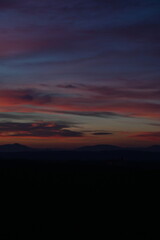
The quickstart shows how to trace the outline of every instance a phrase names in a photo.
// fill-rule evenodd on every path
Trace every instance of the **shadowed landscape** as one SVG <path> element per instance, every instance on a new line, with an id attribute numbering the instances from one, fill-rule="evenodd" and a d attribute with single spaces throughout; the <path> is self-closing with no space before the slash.
<path id="1" fill-rule="evenodd" d="M 92 236 L 96 234 L 100 237 L 104 236 L 113 239 L 116 237 L 120 237 L 132 239 L 153 239 L 154 232 L 150 230 L 150 221 L 147 216 L 157 204 L 159 192 L 160 174 L 160 151 L 151 151 L 150 148 L 144 150 L 122 149 L 110 150 L 116 146 L 103 146 L 104 151 L 100 150 L 102 146 L 81 148 L 70 151 L 60 151 L 48 150 L 40 151 L 18 144 L 0 146 L 0 169 L 1 197 L 4 214 L 8 228 L 0 234 L 4 237 L 14 236 L 16 240 L 22 238 L 24 239 L 47 238 L 65 234 L 71 237 L 79 236 L 83 237 Z M 8 220 L 7 213 L 9 210 L 10 216 Z M 27 221 L 32 227 L 28 228 Z M 7 147 L 10 151 L 4 152 Z M 155 150 L 159 150 L 158 145 Z"/>

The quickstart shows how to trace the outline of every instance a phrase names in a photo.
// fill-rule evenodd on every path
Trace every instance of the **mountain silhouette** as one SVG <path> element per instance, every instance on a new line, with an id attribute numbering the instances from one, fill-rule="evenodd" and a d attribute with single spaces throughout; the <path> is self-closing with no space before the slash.
<path id="1" fill-rule="evenodd" d="M 151 146 L 146 148 L 147 151 L 160 152 L 160 145 L 155 145 Z"/>
<path id="2" fill-rule="evenodd" d="M 27 152 L 25 151 L 29 152 L 27 151 L 32 151 L 33 149 L 27 146 L 16 143 L 12 144 L 10 144 L 0 145 L 0 152 Z"/>
<path id="3" fill-rule="evenodd" d="M 160 152 L 160 145 L 155 145 L 147 147 L 135 147 L 125 148 L 114 145 L 104 145 L 106 144 L 99 145 L 85 146 L 70 150 L 58 148 L 45 148 L 47 149 L 41 148 L 33 148 L 17 143 L 13 143 L 15 144 L 10 144 L 0 145 L 0 152 L 57 152 L 72 151 L 91 152 L 95 152 L 108 151 L 112 152 L 117 151 L 129 151 L 134 152 L 138 151 L 143 152 Z"/>
<path id="4" fill-rule="evenodd" d="M 112 151 L 119 150 L 122 148 L 114 145 L 94 145 L 92 146 L 87 146 L 81 147 L 76 150 L 81 151 Z"/>

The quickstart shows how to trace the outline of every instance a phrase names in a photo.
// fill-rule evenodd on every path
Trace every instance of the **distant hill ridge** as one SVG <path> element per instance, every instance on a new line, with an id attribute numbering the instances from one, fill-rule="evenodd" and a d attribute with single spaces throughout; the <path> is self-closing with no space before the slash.
<path id="1" fill-rule="evenodd" d="M 32 151 L 33 149 L 27 146 L 19 144 L 20 143 L 16 143 L 12 144 L 0 145 L 0 152 L 21 152 Z"/>
<path id="2" fill-rule="evenodd" d="M 99 145 L 85 146 L 74 149 L 72 150 L 75 151 L 93 152 L 108 151 L 116 151 L 120 150 L 125 151 L 145 151 L 156 152 L 160 152 L 160 145 L 155 145 L 147 147 L 139 147 L 125 148 L 113 145 L 108 145 L 102 144 L 104 145 Z M 23 152 L 40 151 L 67 151 L 67 149 L 56 149 L 52 148 L 48 149 L 38 149 L 29 147 L 18 143 L 13 143 L 15 144 L 10 144 L 0 145 L 0 152 Z"/>
<path id="3" fill-rule="evenodd" d="M 82 151 L 112 151 L 119 150 L 122 148 L 114 145 L 94 145 L 92 146 L 87 146 L 81 147 L 75 150 Z"/>
<path id="4" fill-rule="evenodd" d="M 78 151 L 116 151 L 120 150 L 127 151 L 147 151 L 160 152 L 160 145 L 154 145 L 147 147 L 121 147 L 113 145 L 95 145 L 91 146 L 86 146 L 75 149 Z"/>
<path id="5" fill-rule="evenodd" d="M 152 151 L 158 151 L 159 153 L 160 149 L 160 145 L 155 145 L 148 147 L 147 150 Z"/>

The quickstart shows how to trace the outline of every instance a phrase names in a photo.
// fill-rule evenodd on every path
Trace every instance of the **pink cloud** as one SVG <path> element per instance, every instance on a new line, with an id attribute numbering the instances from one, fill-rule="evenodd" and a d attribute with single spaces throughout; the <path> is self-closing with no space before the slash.
<path id="1" fill-rule="evenodd" d="M 132 117 L 143 117 L 160 118 L 160 104 L 153 102 L 149 102 L 144 97 L 143 101 L 138 101 L 135 97 L 134 99 L 132 94 L 129 98 L 129 92 L 126 91 L 125 97 L 123 97 L 123 91 L 117 93 L 117 89 L 109 91 L 110 90 L 106 88 L 102 89 L 97 87 L 97 89 L 87 89 L 88 93 L 85 91 L 80 95 L 75 95 L 74 92 L 69 94 L 52 92 L 51 90 L 45 90 L 45 91 L 33 89 L 0 89 L 0 107 L 2 112 L 40 112 L 52 113 L 60 111 L 66 113 L 74 112 L 75 114 L 81 112 L 87 113 L 98 112 L 112 112 L 116 114 L 129 116 Z M 155 94 L 155 98 L 157 98 L 159 94 Z M 108 96 L 106 95 L 108 91 Z"/>

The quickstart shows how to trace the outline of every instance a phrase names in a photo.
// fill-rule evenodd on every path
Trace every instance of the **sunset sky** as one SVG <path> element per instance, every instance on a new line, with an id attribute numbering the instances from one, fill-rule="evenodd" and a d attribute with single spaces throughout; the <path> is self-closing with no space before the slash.
<path id="1" fill-rule="evenodd" d="M 0 144 L 12 143 L 16 142 L 30 146 L 41 147 L 72 148 L 84 145 L 109 144 L 123 146 L 144 146 L 160 144 L 160 0 L 154 0 L 56 0 L 47 0 L 43 1 L 37 0 L 0 0 Z"/>

